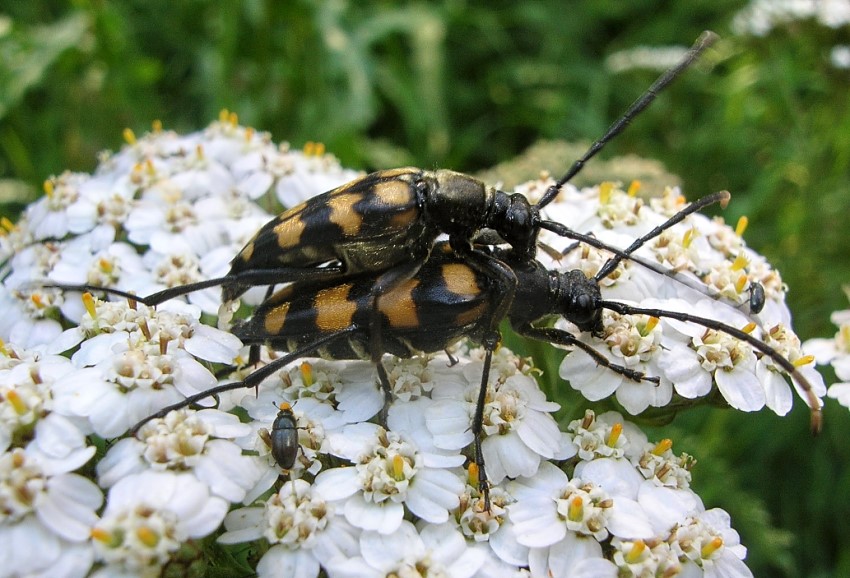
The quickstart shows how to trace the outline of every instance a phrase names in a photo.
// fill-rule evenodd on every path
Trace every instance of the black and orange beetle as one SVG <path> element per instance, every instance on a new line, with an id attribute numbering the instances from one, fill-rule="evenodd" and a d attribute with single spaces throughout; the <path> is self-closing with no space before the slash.
<path id="1" fill-rule="evenodd" d="M 229 273 L 223 277 L 175 287 L 135 299 L 149 307 L 196 290 L 221 285 L 224 303 L 238 298 L 250 287 L 311 280 L 318 282 L 338 281 L 363 274 L 371 275 L 372 328 L 369 347 L 372 360 L 378 360 L 384 351 L 379 315 L 379 301 L 394 288 L 414 277 L 428 258 L 438 235 L 447 235 L 453 252 L 481 274 L 500 278 L 504 289 L 494 317 L 500 319 L 508 313 L 517 283 L 510 269 L 485 251 L 474 248 L 481 233 L 487 233 L 487 243 L 505 243 L 511 246 L 511 256 L 516 262 L 535 258 L 539 229 L 547 229 L 567 238 L 584 241 L 588 238 L 542 216 L 540 211 L 556 197 L 562 186 L 654 100 L 657 94 L 693 63 L 717 38 L 712 32 L 704 32 L 678 64 L 663 73 L 557 182 L 550 187 L 536 205 L 520 194 L 507 194 L 468 175 L 448 170 L 427 171 L 414 168 L 402 168 L 375 172 L 312 198 L 288 210 L 264 225 L 233 259 Z M 98 290 L 89 286 L 77 286 L 75 290 Z"/>
<path id="2" fill-rule="evenodd" d="M 716 320 L 681 312 L 642 308 L 602 298 L 597 278 L 589 278 L 579 270 L 560 272 L 550 270 L 535 259 L 518 260 L 508 250 L 479 248 L 510 267 L 518 282 L 517 295 L 506 315 L 499 318 L 499 306 L 505 287 L 501 278 L 484 274 L 456 255 L 446 243 L 440 243 L 417 274 L 389 290 L 378 305 L 385 352 L 403 358 L 443 350 L 465 337 L 484 346 L 486 353 L 480 391 L 471 428 L 474 438 L 474 459 L 480 469 L 481 490 L 487 500 L 487 484 L 481 448 L 483 413 L 492 355 L 500 340 L 498 325 L 506 317 L 515 331 L 522 336 L 554 344 L 581 348 L 601 365 L 634 381 L 658 382 L 658 378 L 613 363 L 566 330 L 538 325 L 541 320 L 560 315 L 583 331 L 598 333 L 604 308 L 622 314 L 638 314 L 694 323 L 744 341 L 770 358 L 808 394 L 814 428 L 819 427 L 820 404 L 809 383 L 799 370 L 776 350 L 742 330 Z M 285 365 L 301 357 L 315 355 L 331 359 L 370 359 L 372 302 L 370 297 L 376 276 L 364 274 L 348 280 L 328 282 L 304 281 L 285 286 L 256 308 L 251 318 L 235 325 L 232 332 L 247 345 L 265 344 L 276 350 L 289 352 L 255 371 L 241 382 L 228 383 L 190 397 L 156 413 L 138 425 L 221 392 L 246 387 L 255 387 Z M 291 465 L 298 447 L 292 414 L 282 406 L 274 427 L 279 440 L 271 445 L 280 466 Z M 384 364 L 379 360 L 376 364 L 380 375 Z"/>

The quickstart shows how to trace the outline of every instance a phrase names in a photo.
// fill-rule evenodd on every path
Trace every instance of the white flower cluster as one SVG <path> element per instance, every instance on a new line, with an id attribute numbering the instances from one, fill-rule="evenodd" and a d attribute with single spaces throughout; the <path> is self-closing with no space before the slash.
<path id="1" fill-rule="evenodd" d="M 150 422 L 131 438 L 126 434 L 137 421 L 190 395 L 246 376 L 248 352 L 233 335 L 213 327 L 221 300 L 213 288 L 151 308 L 122 299 L 103 301 L 43 286 L 47 283 L 106 285 L 141 294 L 225 274 L 229 260 L 271 215 L 262 206 L 292 205 L 354 177 L 314 143 L 303 152 L 287 150 L 226 115 L 202 132 L 183 136 L 157 128 L 141 139 L 127 132 L 122 152 L 104 156 L 95 175 L 64 174 L 45 183 L 46 197 L 29 207 L 18 224 L 3 223 L 0 355 L 0 576 L 150 576 L 204 571 L 206 536 L 223 544 L 252 543 L 252 557 L 229 560 L 235 570 L 267 576 L 542 576 L 751 575 L 742 562 L 745 552 L 724 511 L 707 510 L 689 487 L 693 458 L 673 455 L 669 439 L 655 444 L 617 414 L 587 414 L 562 432 L 551 415 L 560 406 L 547 400 L 534 379 L 531 364 L 501 347 L 494 356 L 483 411 L 482 453 L 491 487 L 489 512 L 480 493 L 471 429 L 484 363 L 480 348 L 401 361 L 384 358 L 394 397 L 383 425 L 376 425 L 384 400 L 371 362 L 302 360 L 267 378 L 256 391 L 234 390 L 220 396 L 218 409 L 183 409 Z M 589 400 L 613 395 L 632 414 L 679 398 L 696 399 L 718 390 L 734 408 L 788 411 L 791 391 L 772 359 L 724 333 L 665 318 L 605 312 L 603 335 L 580 338 L 613 363 L 659 378 L 660 383 L 633 382 L 590 360 L 580 348 L 568 354 L 562 371 Z M 641 306 L 695 312 L 745 329 L 795 363 L 822 396 L 822 385 L 789 329 L 782 282 L 761 257 L 746 248 L 736 232 L 718 222 L 694 215 L 637 251 L 644 260 L 678 271 L 675 280 L 627 260 L 601 281 L 604 297 L 629 300 Z M 677 190 L 647 203 L 605 184 L 581 192 L 569 187 L 547 210 L 549 217 L 623 248 L 680 209 L 684 201 Z M 294 466 L 285 472 L 274 460 L 266 433 L 286 402 L 297 423 L 298 446 Z M 597 250 L 581 247 L 568 251 L 556 266 L 595 273 L 608 258 Z M 765 287 L 766 305 L 758 317 L 744 312 L 754 281 Z M 696 284 L 709 287 L 724 303 L 694 292 Z M 551 236 L 545 243 L 560 250 L 571 241 Z M 524 189 L 532 197 L 549 181 L 535 181 Z M 258 303 L 265 291 L 250 290 L 244 301 Z M 280 354 L 263 349 L 263 362 Z"/>
<path id="2" fill-rule="evenodd" d="M 605 59 L 605 66 L 614 74 L 637 69 L 663 71 L 681 62 L 688 50 L 686 46 L 655 47 L 650 46 L 639 46 L 613 53 Z"/>
<path id="3" fill-rule="evenodd" d="M 831 322 L 839 328 L 832 339 L 818 338 L 811 339 L 802 344 L 805 351 L 816 358 L 818 364 L 827 364 L 831 365 L 837 377 L 842 382 L 831 385 L 826 395 L 837 400 L 841 405 L 850 408 L 850 309 L 832 312 Z M 850 300 L 850 286 L 844 286 L 844 292 Z"/>
<path id="4" fill-rule="evenodd" d="M 850 1 L 846 0 L 752 0 L 749 5 L 738 13 L 733 20 L 732 25 L 733 30 L 739 34 L 752 34 L 758 36 L 765 36 L 775 27 L 790 22 L 808 19 L 814 19 L 821 24 L 833 28 L 837 28 L 850 24 Z"/>
<path id="5" fill-rule="evenodd" d="M 850 69 L 850 45 L 835 45 L 830 52 L 830 62 L 832 66 L 838 69 Z"/>
<path id="6" fill-rule="evenodd" d="M 603 314 L 603 330 L 597 335 L 582 333 L 579 339 L 614 364 L 660 378 L 660 382 L 635 381 L 600 364 L 580 348 L 565 356 L 559 373 L 588 400 L 597 401 L 613 395 L 627 412 L 636 415 L 651 407 L 664 407 L 674 401 L 698 400 L 719 391 L 729 405 L 742 411 L 757 411 L 766 406 L 779 415 L 785 415 L 792 407 L 792 392 L 777 361 L 751 345 L 722 331 L 694 323 L 642 314 L 624 315 L 606 310 Z M 677 312 L 715 320 L 749 334 L 781 353 L 808 382 L 817 398 L 825 395 L 825 386 L 812 358 L 801 353 L 800 341 L 790 328 L 790 313 L 784 301 L 785 285 L 763 257 L 747 247 L 741 236 L 747 224 L 742 218 L 735 230 L 720 220 L 694 214 L 645 243 L 633 254 L 649 265 L 676 272 L 665 276 L 634 261 L 624 261 L 600 282 L 603 297 L 628 303 L 640 308 Z M 679 189 L 667 188 L 663 197 L 647 201 L 609 182 L 582 190 L 565 187 L 557 202 L 547 207 L 547 216 L 580 232 L 592 231 L 596 238 L 615 247 L 627 247 L 633 240 L 645 235 L 683 207 L 684 200 Z M 569 249 L 556 265 L 563 269 L 579 269 L 591 278 L 611 255 L 588 246 L 572 247 L 569 240 L 549 233 L 544 241 L 556 250 Z M 764 289 L 764 308 L 756 314 L 750 310 L 751 296 L 757 285 Z M 547 180 L 528 185 L 531 196 L 546 188 Z M 794 382 L 802 398 L 811 406 L 813 400 Z M 578 334 L 565 320 L 558 325 Z"/>

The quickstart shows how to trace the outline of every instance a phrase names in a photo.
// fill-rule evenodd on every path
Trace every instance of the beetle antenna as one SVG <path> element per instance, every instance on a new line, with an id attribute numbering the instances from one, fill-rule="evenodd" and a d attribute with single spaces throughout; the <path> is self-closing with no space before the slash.
<path id="1" fill-rule="evenodd" d="M 594 142 L 581 158 L 576 161 L 563 177 L 548 189 L 537 205 L 540 209 L 548 204 L 556 197 L 562 186 L 568 182 L 583 169 L 585 163 L 603 149 L 605 145 L 624 130 L 634 118 L 650 105 L 654 101 L 658 94 L 699 58 L 702 53 L 718 39 L 717 35 L 710 31 L 705 31 L 699 37 L 683 58 L 675 65 L 666 71 L 639 97 L 632 104 L 624 114 L 612 124 L 601 138 Z"/>
<path id="2" fill-rule="evenodd" d="M 623 254 L 630 255 L 650 240 L 659 236 L 666 230 L 681 222 L 688 216 L 714 203 L 720 203 L 722 209 L 726 207 L 731 197 L 729 191 L 720 191 L 696 200 L 672 216 L 668 220 L 637 239 L 621 253 L 609 259 L 593 278 L 598 281 L 608 276 L 624 258 Z"/>
<path id="3" fill-rule="evenodd" d="M 811 411 L 811 431 L 816 435 L 822 430 L 822 402 L 817 396 L 812 385 L 793 363 L 781 355 L 778 351 L 761 340 L 742 330 L 719 321 L 682 312 L 649 308 L 642 308 L 619 302 L 603 300 L 598 304 L 604 308 L 622 314 L 632 314 L 645 315 L 653 317 L 674 319 L 679 321 L 695 323 L 709 329 L 720 331 L 747 343 L 767 356 L 789 375 L 800 387 L 804 392 Z"/>
<path id="4" fill-rule="evenodd" d="M 227 391 L 258 386 L 263 381 L 284 366 L 300 358 L 308 355 L 326 344 L 340 339 L 358 330 L 357 326 L 353 325 L 346 328 L 316 339 L 315 341 L 281 357 L 274 359 L 264 366 L 255 370 L 243 380 L 220 385 L 190 396 L 179 402 L 166 407 L 140 421 L 132 427 L 129 433 L 134 436 L 144 424 L 151 420 L 164 417 L 172 411 L 181 409 L 205 399 Z"/>

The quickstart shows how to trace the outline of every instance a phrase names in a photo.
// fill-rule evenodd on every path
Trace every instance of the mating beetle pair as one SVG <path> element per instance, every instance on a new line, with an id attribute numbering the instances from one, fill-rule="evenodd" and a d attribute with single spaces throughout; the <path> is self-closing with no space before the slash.
<path id="1" fill-rule="evenodd" d="M 616 257 L 592 280 L 584 278 L 584 287 L 562 291 L 569 301 L 548 302 L 549 283 L 556 279 L 565 286 L 574 287 L 564 274 L 551 273 L 534 260 L 540 228 L 605 248 L 604 244 L 541 217 L 540 210 L 553 200 L 563 185 L 667 85 L 709 45 L 713 36 L 704 34 L 682 62 L 662 76 L 534 206 L 521 195 L 507 195 L 459 172 L 400 169 L 373 173 L 290 209 L 263 227 L 234 259 L 227 277 L 173 288 L 137 301 L 150 305 L 205 287 L 221 285 L 225 301 L 236 298 L 251 286 L 294 282 L 261 304 L 252 319 L 234 327 L 234 333 L 252 346 L 266 343 L 291 352 L 251 374 L 245 381 L 204 392 L 202 398 L 230 388 L 257 385 L 287 361 L 317 352 L 340 358 L 365 357 L 375 362 L 385 394 L 389 396 L 389 381 L 379 357 L 386 352 L 402 355 L 443 349 L 460 337 L 469 336 L 483 343 L 487 352 L 482 385 L 486 386 L 492 353 L 499 339 L 498 324 L 508 317 L 526 336 L 578 346 L 572 334 L 532 326 L 543 315 L 557 313 L 573 319 L 581 330 L 596 331 L 603 307 L 626 312 L 625 306 L 601 301 L 597 283 L 649 237 L 643 237 L 625 251 L 612 251 Z M 482 462 L 480 447 L 482 391 L 472 428 L 476 438 L 476 460 Z M 690 315 L 688 320 L 703 322 L 740 338 L 734 328 Z M 546 293 L 548 305 L 539 311 L 522 310 L 518 303 L 538 303 Z M 633 379 L 653 379 L 617 366 L 605 364 Z M 434 246 L 439 234 L 449 235 L 449 246 Z M 675 317 L 672 311 L 651 310 L 653 315 Z M 511 249 L 491 248 L 504 241 Z M 525 291 L 532 299 L 515 298 Z M 782 366 L 793 375 L 793 365 Z M 180 405 L 201 399 L 195 396 Z"/>

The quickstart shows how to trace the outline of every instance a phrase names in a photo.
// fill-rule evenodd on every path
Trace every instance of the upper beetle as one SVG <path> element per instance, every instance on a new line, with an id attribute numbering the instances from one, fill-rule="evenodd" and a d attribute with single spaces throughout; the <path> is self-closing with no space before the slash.
<path id="1" fill-rule="evenodd" d="M 230 302 L 252 286 L 291 281 L 306 277 L 317 278 L 345 277 L 362 273 L 387 272 L 376 280 L 371 297 L 375 300 L 403 281 L 413 277 L 428 257 L 435 240 L 441 234 L 448 235 L 452 248 L 458 256 L 469 258 L 474 253 L 473 242 L 480 232 L 488 230 L 510 246 L 515 259 L 526 260 L 534 258 L 539 230 L 545 228 L 570 237 L 571 231 L 541 217 L 540 210 L 555 198 L 563 185 L 567 182 L 638 114 L 650 104 L 659 92 L 695 61 L 702 52 L 716 40 L 716 35 L 707 32 L 702 34 L 682 60 L 663 74 L 572 166 L 563 177 L 551 186 L 537 204 L 532 205 L 522 194 L 507 194 L 468 175 L 448 170 L 427 171 L 414 168 L 404 168 L 375 172 L 311 199 L 283 213 L 262 227 L 233 260 L 229 274 L 221 280 L 223 300 Z M 510 284 L 510 272 L 480 254 L 470 264 L 481 272 L 502 277 Z M 510 295 L 502 309 L 509 307 Z"/>
<path id="2" fill-rule="evenodd" d="M 380 297 L 415 275 L 427 259 L 438 236 L 447 234 L 453 251 L 480 273 L 501 278 L 510 287 L 497 311 L 502 317 L 510 306 L 516 281 L 508 267 L 474 247 L 474 243 L 510 245 L 512 258 L 521 261 L 534 258 L 539 229 L 547 229 L 559 235 L 583 241 L 585 237 L 557 223 L 541 217 L 541 210 L 555 198 L 563 185 L 582 170 L 583 166 L 652 102 L 658 93 L 696 60 L 702 52 L 716 40 L 716 35 L 707 32 L 702 34 L 681 61 L 661 75 L 561 178 L 548 189 L 538 203 L 532 205 L 523 195 L 505 193 L 471 176 L 448 170 L 427 171 L 415 168 L 402 168 L 375 172 L 312 198 L 286 211 L 263 226 L 232 260 L 230 270 L 226 276 L 170 288 L 135 300 L 151 306 L 205 287 L 222 286 L 223 301 L 233 301 L 250 287 L 308 280 L 338 280 L 362 274 L 378 273 L 371 292 L 372 310 Z M 379 328 L 375 328 L 373 356 L 380 355 L 381 340 Z M 372 325 L 377 325 L 377 313 L 373 313 Z"/>

